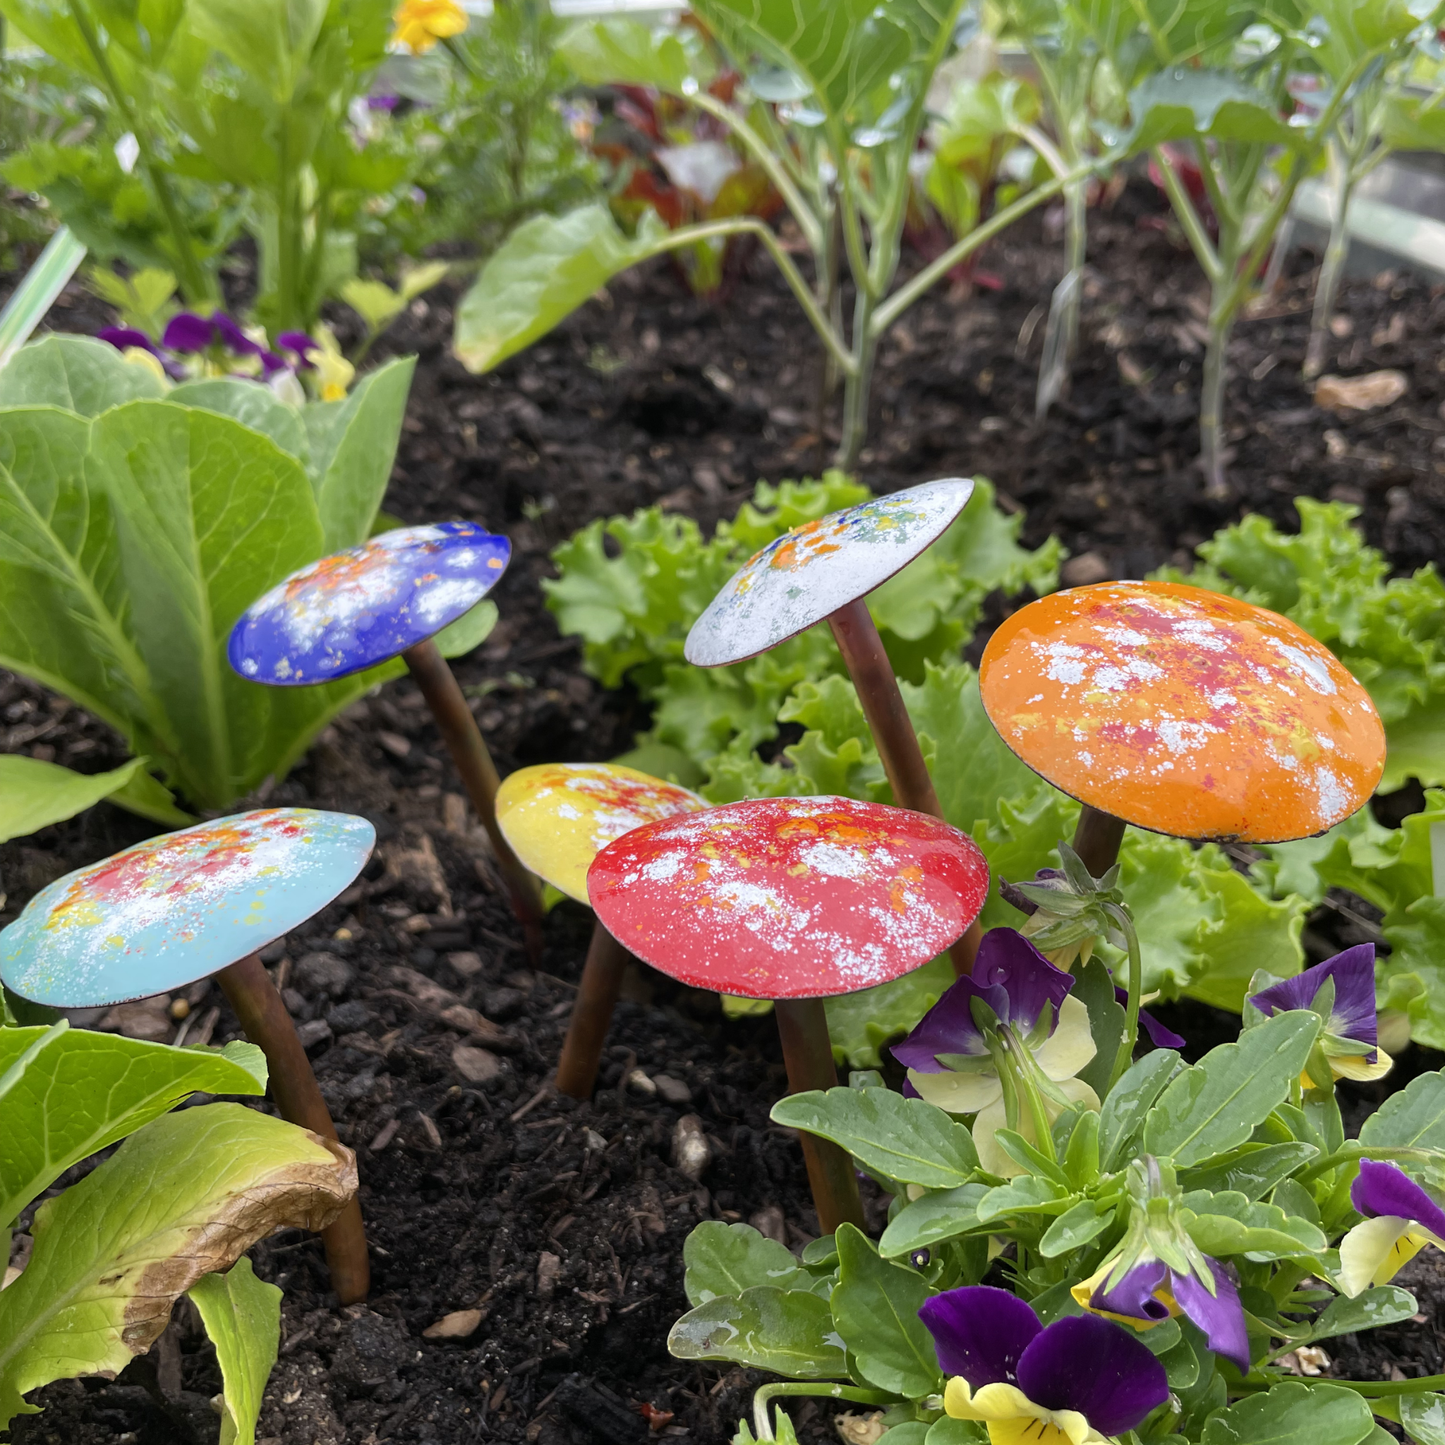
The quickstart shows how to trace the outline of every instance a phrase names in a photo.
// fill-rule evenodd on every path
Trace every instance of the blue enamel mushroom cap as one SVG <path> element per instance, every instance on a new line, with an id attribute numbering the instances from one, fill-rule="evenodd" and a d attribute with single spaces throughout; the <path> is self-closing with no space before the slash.
<path id="1" fill-rule="evenodd" d="M 62 1008 L 97 1007 L 171 991 L 214 973 L 285 934 L 331 902 L 359 873 L 374 846 L 375 830 L 364 818 L 316 810 L 285 808 L 246 812 L 159 836 L 61 878 L 33 897 L 16 921 L 0 933 L 0 977 L 12 991 L 34 1002 Z"/>
<path id="2" fill-rule="evenodd" d="M 960 514 L 975 489 L 972 479 L 949 478 L 933 481 L 823 516 L 781 535 L 752 557 L 726 584 L 694 624 L 685 642 L 684 655 L 691 664 L 712 667 L 745 660 L 781 643 L 878 587 L 928 548 Z"/>
<path id="3" fill-rule="evenodd" d="M 392 530 L 362 545 L 328 556 L 291 575 L 254 603 L 238 620 L 229 638 L 228 655 L 232 668 L 244 678 L 268 685 L 310 685 L 341 677 L 387 660 L 430 637 L 474 607 L 502 576 L 510 557 L 509 540 L 470 523 L 460 521 Z"/>

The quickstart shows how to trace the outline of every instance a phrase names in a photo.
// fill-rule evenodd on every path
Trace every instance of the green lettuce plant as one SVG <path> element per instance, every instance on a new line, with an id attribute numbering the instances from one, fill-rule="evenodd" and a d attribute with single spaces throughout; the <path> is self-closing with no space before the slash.
<path id="1" fill-rule="evenodd" d="M 387 482 L 412 370 L 410 360 L 393 362 L 366 376 L 345 401 L 292 408 L 256 382 L 221 378 L 169 388 L 154 372 L 97 341 L 56 336 L 22 349 L 0 373 L 0 664 L 58 691 L 114 727 L 192 806 L 221 810 L 271 777 L 283 777 L 319 730 L 348 702 L 401 668 L 378 668 L 321 688 L 263 689 L 238 678 L 225 662 L 226 635 L 244 607 L 288 573 L 369 535 Z M 468 614 L 446 642 L 450 649 L 474 646 L 496 615 L 491 607 Z"/>
<path id="2" fill-rule="evenodd" d="M 69 1028 L 67 1022 L 20 1026 L 0 1004 L 0 1219 L 0 1265 L 8 1264 L 13 1231 L 22 1216 L 68 1169 L 122 1140 L 121 1147 L 77 1183 L 39 1204 L 28 1227 L 34 1243 L 23 1269 L 0 1290 L 0 1430 L 35 1408 L 24 1397 L 52 1380 L 119 1370 L 155 1342 L 180 1294 L 190 1292 L 217 1347 L 224 1378 L 222 1440 L 250 1445 L 279 1338 L 279 1289 L 256 1279 L 243 1251 L 278 1227 L 319 1228 L 356 1190 L 355 1164 L 349 1153 L 285 1122 L 230 1102 L 170 1112 L 193 1093 L 260 1096 L 266 1085 L 265 1059 L 253 1044 L 181 1049 Z"/>
<path id="3" fill-rule="evenodd" d="M 1367 75 L 1418 23 L 1403 0 L 1335 0 L 1279 9 L 1210 3 L 1169 6 L 1107 0 L 1079 8 L 1127 94 L 1133 123 L 1117 140 L 1124 153 L 1149 155 L 1211 290 L 1200 405 L 1201 465 L 1208 494 L 1226 495 L 1223 412 L 1227 346 L 1234 323 L 1251 294 L 1300 183 L 1311 171 L 1335 133 L 1343 109 Z M 1319 110 L 1297 112 L 1288 88 L 1290 79 L 1313 52 L 1323 34 L 1345 57 Z M 1180 169 L 1185 155 L 1197 164 L 1204 201 L 1192 195 Z"/>
<path id="4" fill-rule="evenodd" d="M 176 275 L 185 301 L 193 307 L 220 303 L 217 266 L 239 231 L 251 236 L 259 255 L 258 317 L 273 331 L 311 329 L 322 301 L 356 270 L 357 237 L 367 204 L 401 187 L 416 164 L 406 125 L 353 136 L 347 112 L 385 56 L 392 7 L 383 0 L 329 6 L 321 0 L 268 0 L 259 7 L 226 0 L 137 0 L 119 5 L 81 0 L 60 8 L 35 0 L 4 0 L 3 14 L 72 74 L 73 82 L 99 91 L 106 100 L 105 124 L 95 143 L 78 147 L 58 140 L 38 141 L 5 165 L 10 183 L 43 193 L 84 243 L 101 258 L 122 257 L 135 266 L 160 266 Z"/>
<path id="5" fill-rule="evenodd" d="M 754 217 L 734 217 L 668 230 L 650 216 L 628 237 L 600 203 L 558 218 L 538 217 L 524 226 L 488 261 L 458 310 L 455 352 L 471 370 L 486 371 L 544 334 L 618 272 L 668 250 L 731 235 L 755 235 L 779 267 L 845 385 L 838 466 L 853 466 L 865 440 L 871 379 L 878 344 L 890 325 L 933 284 L 1019 216 L 1062 189 L 1074 175 L 1064 169 L 973 229 L 900 286 L 895 287 L 901 240 L 914 185 L 910 169 L 927 117 L 927 95 L 934 73 L 953 47 L 964 13 L 963 0 L 916 4 L 897 0 L 840 6 L 833 0 L 699 0 L 696 11 L 746 77 L 751 106 L 728 105 L 708 93 L 712 51 L 679 33 L 653 32 L 634 22 L 602 21 L 568 37 L 563 49 L 574 71 L 587 83 L 645 85 L 688 100 L 726 126 L 780 194 L 814 260 L 811 287 L 769 226 Z M 1027 113 L 1009 113 L 1000 124 L 1038 148 L 1051 149 Z M 844 262 L 856 288 L 851 326 L 843 322 L 837 280 Z"/>
<path id="6" fill-rule="evenodd" d="M 888 1090 L 876 1072 L 854 1073 L 850 1087 L 793 1095 L 773 1107 L 773 1121 L 837 1143 L 888 1197 L 887 1224 L 877 1241 L 848 1224 L 794 1254 L 745 1225 L 706 1221 L 690 1234 L 684 1254 L 689 1305 L 668 1338 L 674 1356 L 757 1368 L 782 1378 L 759 1387 L 733 1445 L 797 1439 L 782 1402 L 807 1396 L 855 1411 L 854 1426 L 895 1445 L 1119 1440 L 1127 1445 L 1221 1445 L 1234 1440 L 1299 1445 L 1383 1445 L 1387 1420 L 1424 1445 L 1438 1440 L 1445 1376 L 1396 1382 L 1296 1378 L 1285 1359 L 1302 1346 L 1413 1317 L 1418 1301 L 1388 1280 L 1417 1247 L 1445 1244 L 1436 1192 L 1445 1180 L 1445 1073 L 1425 1073 L 1368 1118 L 1357 1140 L 1346 1139 L 1333 1080 L 1372 1052 L 1375 1024 L 1369 961 L 1342 956 L 1285 985 L 1259 974 L 1239 1037 L 1188 1066 L 1171 1045 L 1115 1062 L 1126 1014 L 1097 958 L 1061 973 L 1013 930 L 995 929 L 979 951 L 987 976 L 960 980 L 898 1053 L 914 1098 Z"/>

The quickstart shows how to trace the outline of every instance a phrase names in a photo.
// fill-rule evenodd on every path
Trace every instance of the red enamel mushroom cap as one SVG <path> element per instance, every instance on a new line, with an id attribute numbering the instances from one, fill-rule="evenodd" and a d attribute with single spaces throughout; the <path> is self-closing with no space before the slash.
<path id="1" fill-rule="evenodd" d="M 980 687 L 986 712 L 1003 739 L 1025 763 L 1061 790 L 1101 811 L 1155 832 L 1186 838 L 1273 843 L 1322 833 L 1366 803 L 1382 775 L 1385 759 L 1384 728 L 1366 691 L 1323 645 L 1279 614 L 1206 590 L 1174 583 L 1115 582 L 1057 592 L 1017 611 L 993 634 L 980 663 Z"/>
<path id="2" fill-rule="evenodd" d="M 605 927 L 634 955 L 685 984 L 738 996 L 777 999 L 840 995 L 890 981 L 934 958 L 960 936 L 981 910 L 988 890 L 988 870 L 980 850 L 966 834 L 927 815 L 883 805 L 827 796 L 749 800 L 646 824 L 612 842 L 598 854 L 587 873 L 590 902 Z"/>

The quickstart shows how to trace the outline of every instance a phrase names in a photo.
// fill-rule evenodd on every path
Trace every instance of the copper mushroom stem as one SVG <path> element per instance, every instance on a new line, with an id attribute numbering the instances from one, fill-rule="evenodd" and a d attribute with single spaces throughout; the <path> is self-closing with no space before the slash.
<path id="1" fill-rule="evenodd" d="M 1117 860 L 1126 826 L 1125 820 L 1086 804 L 1082 808 L 1072 847 L 1092 876 L 1101 877 Z"/>
<path id="2" fill-rule="evenodd" d="M 827 618 L 857 692 L 897 805 L 946 821 L 894 673 L 874 621 L 864 599 L 858 598 L 844 605 Z M 983 932 L 976 918 L 948 951 L 958 977 L 971 973 Z"/>
<path id="3" fill-rule="evenodd" d="M 498 826 L 494 802 L 501 778 L 454 674 L 432 639 L 427 639 L 413 645 L 402 654 L 438 726 L 476 812 L 486 830 L 505 881 L 515 915 L 521 924 L 528 955 L 534 965 L 541 963 L 543 906 L 537 881 L 521 864 Z"/>
<path id="4" fill-rule="evenodd" d="M 309 1061 L 285 1005 L 255 952 L 218 971 L 214 976 L 247 1036 L 261 1048 L 267 1059 L 271 1091 L 283 1119 L 334 1141 L 339 1138 Z M 342 1305 L 356 1304 L 367 1297 L 370 1281 L 368 1252 L 359 1200 L 353 1197 L 336 1220 L 321 1233 L 333 1287 Z"/>
<path id="5" fill-rule="evenodd" d="M 832 1089 L 838 1083 L 823 1000 L 819 998 L 777 999 L 775 1011 L 791 1093 Z M 867 1232 L 852 1156 L 836 1144 L 803 1131 L 799 1136 L 821 1232 L 830 1234 L 846 1221 Z"/>
<path id="6" fill-rule="evenodd" d="M 632 956 L 600 923 L 596 921 L 557 1069 L 556 1086 L 560 1092 L 578 1099 L 590 1099 L 595 1083 L 601 1054 L 621 989 L 626 966 Z"/>

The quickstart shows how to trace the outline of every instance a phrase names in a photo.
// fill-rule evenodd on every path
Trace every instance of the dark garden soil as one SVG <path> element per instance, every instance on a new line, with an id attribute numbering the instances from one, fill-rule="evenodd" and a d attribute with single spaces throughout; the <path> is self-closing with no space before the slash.
<path id="1" fill-rule="evenodd" d="M 715 999 L 639 973 L 620 1007 L 596 1099 L 580 1106 L 547 1088 L 579 972 L 589 919 L 569 902 L 551 914 L 544 967 L 528 969 L 487 853 L 418 693 L 403 680 L 351 709 L 266 801 L 353 810 L 376 823 L 381 846 L 360 883 L 267 957 L 301 1026 L 344 1140 L 357 1150 L 376 1273 L 369 1306 L 336 1309 L 314 1238 L 282 1234 L 253 1251 L 259 1273 L 285 1287 L 284 1345 L 268 1391 L 261 1434 L 290 1445 L 505 1441 L 639 1443 L 653 1433 L 718 1445 L 745 1411 L 755 1375 L 672 1361 L 663 1342 L 683 1307 L 681 1244 L 700 1218 L 747 1219 L 794 1247 L 817 1232 L 796 1142 L 767 1118 L 785 1083 L 771 1020 L 723 1024 Z M 1058 532 L 1074 554 L 1067 581 L 1143 575 L 1250 509 L 1291 527 L 1295 495 L 1341 498 L 1361 507 L 1365 531 L 1402 571 L 1445 556 L 1445 363 L 1437 363 L 1445 297 L 1410 276 L 1346 283 L 1334 371 L 1401 367 L 1411 387 L 1390 409 L 1344 417 L 1316 410 L 1298 376 L 1308 322 L 1308 257 L 1261 313 L 1241 324 L 1231 358 L 1232 500 L 1206 506 L 1193 462 L 1204 284 L 1149 191 L 1136 185 L 1091 218 L 1091 273 L 1073 398 L 1036 429 L 1030 419 L 1043 312 L 1063 248 L 1045 216 L 1009 235 L 983 259 L 1002 289 L 934 295 L 905 318 L 883 347 L 863 478 L 880 492 L 952 472 L 989 474 L 1005 507 L 1028 507 L 1027 541 Z M 720 304 L 692 299 L 666 264 L 619 280 L 552 336 L 487 378 L 471 378 L 448 356 L 452 298 L 440 291 L 413 306 L 390 346 L 422 358 L 387 507 L 408 523 L 467 515 L 512 536 L 515 560 L 496 592 L 503 618 L 490 641 L 458 666 L 501 767 L 615 756 L 647 720 L 628 694 L 602 694 L 541 605 L 548 549 L 589 519 L 657 502 L 709 524 L 734 510 L 756 481 L 817 472 L 817 352 L 796 307 L 761 258 L 751 258 Z M 159 1347 L 116 1382 L 62 1382 L 40 1393 L 44 1414 L 16 1422 L 19 1443 L 214 1440 L 215 1365 L 185 1308 Z M 94 771 L 121 761 L 120 740 L 60 699 L 0 672 L 0 747 Z M 1445 1369 L 1445 1274 L 1426 1250 L 1400 1279 L 1419 1293 L 1417 1322 L 1330 1343 L 1337 1373 L 1377 1378 Z M 0 850 L 7 923 L 34 891 L 59 874 L 144 836 L 146 825 L 107 806 Z M 192 991 L 186 1037 L 224 1040 L 236 1027 L 215 992 Z M 672 1167 L 674 1130 L 694 1114 L 713 1155 L 698 1180 Z M 1319 955 L 1353 938 L 1346 914 L 1323 910 L 1308 940 Z M 100 324 L 95 306 L 72 290 L 58 315 L 75 330 Z M 1207 1046 L 1220 1024 L 1195 1007 L 1171 1014 Z M 808 1404 L 793 1413 L 815 1439 L 829 1433 L 831 1412 Z M 460 1001 L 491 1023 L 466 1033 L 440 1017 Z M 424 1332 L 460 1310 L 469 1333 L 447 1340 Z M 1391 1085 L 1440 1060 L 1411 1050 Z M 127 1025 L 172 1037 L 175 1027 L 154 1012 Z M 1352 1100 L 1356 1124 L 1378 1097 Z"/>

